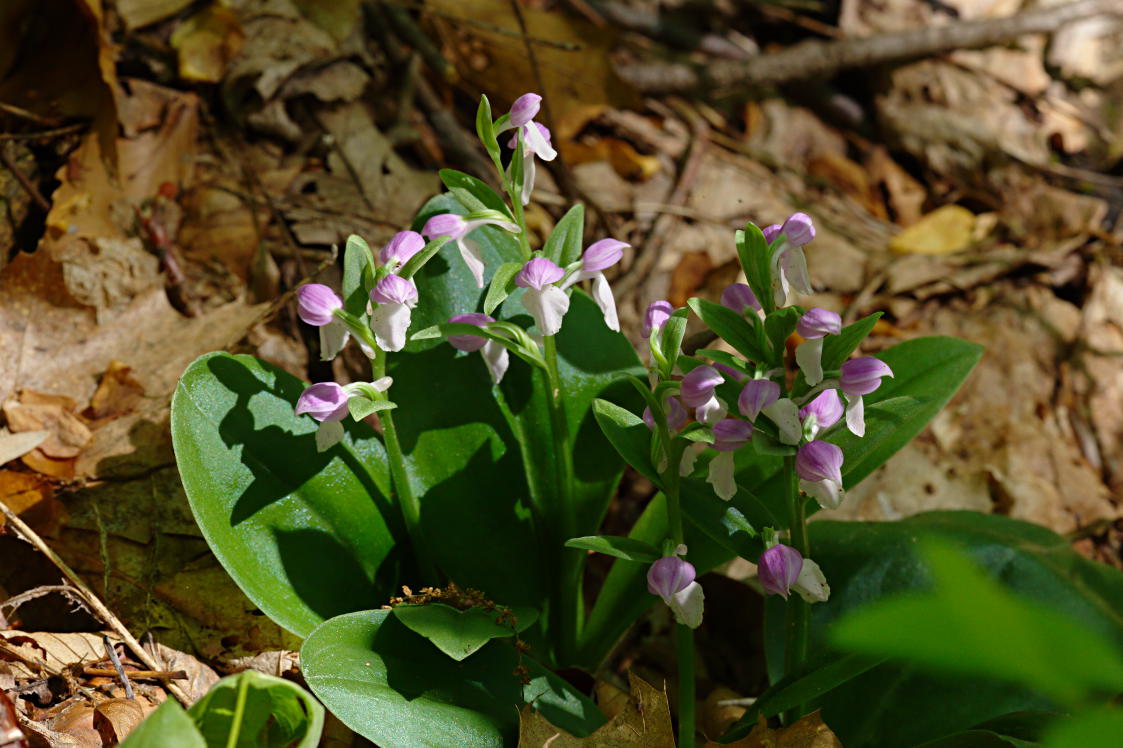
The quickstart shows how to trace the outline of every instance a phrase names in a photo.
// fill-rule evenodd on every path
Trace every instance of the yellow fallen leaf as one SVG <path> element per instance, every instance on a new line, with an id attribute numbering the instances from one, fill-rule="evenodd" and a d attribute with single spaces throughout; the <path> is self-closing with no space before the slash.
<path id="1" fill-rule="evenodd" d="M 245 37 L 237 18 L 231 11 L 218 5 L 212 5 L 183 22 L 172 34 L 171 44 L 179 52 L 179 75 L 185 80 L 217 83 L 223 79 L 227 65 L 240 51 Z"/>
<path id="2" fill-rule="evenodd" d="M 977 217 L 970 211 L 958 205 L 945 205 L 926 215 L 892 239 L 889 245 L 892 251 L 903 254 L 943 255 L 962 251 L 970 245 Z"/>

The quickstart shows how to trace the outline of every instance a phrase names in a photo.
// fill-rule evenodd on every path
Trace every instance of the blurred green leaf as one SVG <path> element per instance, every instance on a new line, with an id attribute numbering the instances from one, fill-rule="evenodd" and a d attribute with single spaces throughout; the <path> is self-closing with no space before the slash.
<path id="1" fill-rule="evenodd" d="M 201 699 L 191 706 L 188 712 L 209 746 L 235 748 L 315 748 L 319 743 L 325 719 L 323 706 L 295 683 L 252 670 L 247 670 L 216 682 Z M 231 735 L 237 733 L 237 742 L 230 742 Z"/>
<path id="2" fill-rule="evenodd" d="M 654 545 L 634 538 L 614 536 L 588 536 L 569 539 L 566 543 L 567 547 L 597 552 L 625 560 L 646 563 L 652 563 L 662 557 L 661 551 Z"/>
<path id="3" fill-rule="evenodd" d="M 127 738 L 120 744 L 121 748 L 164 748 L 171 745 L 181 748 L 209 748 L 207 743 L 191 718 L 173 698 L 169 698 L 128 734 Z"/>

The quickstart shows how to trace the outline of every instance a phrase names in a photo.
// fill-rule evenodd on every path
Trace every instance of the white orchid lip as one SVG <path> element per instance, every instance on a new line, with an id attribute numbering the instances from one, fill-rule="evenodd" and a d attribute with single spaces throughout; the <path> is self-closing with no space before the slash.
<path id="1" fill-rule="evenodd" d="M 484 263 L 481 251 L 478 245 L 466 237 L 474 230 L 486 225 L 492 225 L 512 233 L 520 233 L 521 229 L 517 224 L 510 221 L 509 217 L 498 211 L 488 209 L 469 213 L 463 216 L 451 213 L 435 215 L 428 219 L 422 230 L 422 234 L 429 239 L 446 236 L 455 241 L 462 258 L 472 274 L 478 288 L 483 288 Z"/>

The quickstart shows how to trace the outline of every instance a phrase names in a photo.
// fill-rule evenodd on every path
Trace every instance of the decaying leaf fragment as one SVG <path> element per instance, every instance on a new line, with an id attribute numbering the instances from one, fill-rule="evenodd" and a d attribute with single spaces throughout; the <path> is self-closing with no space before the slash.
<path id="1" fill-rule="evenodd" d="M 764 717 L 760 716 L 757 724 L 745 738 L 730 744 L 726 744 L 726 748 L 842 748 L 842 744 L 837 737 L 822 720 L 819 710 L 803 717 L 788 727 L 777 729 L 769 728 Z M 709 741 L 704 748 L 719 748 L 719 743 Z"/>
<path id="2" fill-rule="evenodd" d="M 525 706 L 520 716 L 520 731 L 519 748 L 595 748 L 606 746 L 617 748 L 676 748 L 668 701 L 665 689 L 657 689 L 633 674 L 629 673 L 631 695 L 623 709 L 588 737 L 578 738 L 550 724 L 548 720 L 536 711 L 533 704 Z"/>

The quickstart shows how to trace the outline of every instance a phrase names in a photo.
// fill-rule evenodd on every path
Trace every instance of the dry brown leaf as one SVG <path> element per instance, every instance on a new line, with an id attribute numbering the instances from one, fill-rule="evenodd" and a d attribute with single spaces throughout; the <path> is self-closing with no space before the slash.
<path id="1" fill-rule="evenodd" d="M 194 656 L 158 643 L 148 647 L 157 660 L 165 670 L 173 671 L 180 670 L 184 671 L 188 676 L 186 680 L 178 680 L 177 684 L 182 688 L 192 702 L 202 697 L 219 678 L 218 674 L 210 667 Z"/>
<path id="2" fill-rule="evenodd" d="M 553 116 L 560 118 L 567 117 L 570 110 L 601 104 L 624 106 L 638 102 L 637 96 L 615 75 L 609 53 L 617 34 L 611 27 L 599 28 L 571 14 L 521 5 L 529 36 L 540 41 L 534 50 L 542 80 L 542 91 L 538 87 L 511 3 L 507 0 L 427 0 L 424 7 L 431 11 L 430 17 L 444 43 L 444 53 L 472 90 L 486 92 L 497 117 L 515 98 L 525 91 L 536 91 L 548 97 Z"/>
<path id="3" fill-rule="evenodd" d="M 29 390 L 22 390 L 18 401 L 10 399 L 3 404 L 3 413 L 12 432 L 22 432 L 46 430 L 50 435 L 36 448 L 46 456 L 57 459 L 75 458 L 91 440 L 92 434 L 87 426 L 72 412 L 72 408 L 57 402 L 35 402 L 35 398 L 28 396 Z"/>
<path id="4" fill-rule="evenodd" d="M 954 205 L 945 205 L 928 214 L 893 238 L 889 244 L 890 250 L 902 254 L 945 255 L 962 251 L 971 244 L 976 218 L 972 212 L 962 206 Z"/>
<path id="5" fill-rule="evenodd" d="M 837 737 L 823 722 L 819 710 L 803 717 L 788 727 L 777 729 L 769 728 L 763 714 L 759 719 L 758 723 L 746 738 L 725 745 L 735 748 L 842 748 L 842 744 Z M 708 741 L 705 748 L 718 748 L 720 744 Z"/>
<path id="6" fill-rule="evenodd" d="M 171 36 L 170 43 L 177 50 L 179 57 L 179 75 L 183 80 L 215 83 L 222 81 L 228 64 L 241 50 L 245 37 L 237 18 L 232 11 L 216 3 L 205 8 L 179 25 Z"/>
<path id="7" fill-rule="evenodd" d="M 20 457 L 39 446 L 50 434 L 45 430 L 29 431 L 18 433 L 11 433 L 4 431 L 0 431 L 0 466 Z"/>
<path id="8" fill-rule="evenodd" d="M 699 726 L 703 734 L 709 736 L 721 736 L 737 721 L 746 713 L 746 706 L 740 705 L 721 704 L 721 702 L 738 699 L 741 695 L 723 686 L 712 690 L 707 697 L 699 712 Z M 749 564 L 743 559 L 736 559 L 744 563 Z M 755 565 L 752 572 L 755 577 Z"/>
<path id="9" fill-rule="evenodd" d="M 95 708 L 92 719 L 93 727 L 99 734 L 104 744 L 108 746 L 116 745 L 124 740 L 128 735 L 156 706 L 142 698 L 116 698 L 101 702 Z"/>
<path id="10" fill-rule="evenodd" d="M 38 632 L 32 633 L 10 630 L 0 633 L 0 638 L 4 638 L 29 661 L 42 662 L 50 673 L 58 673 L 73 666 L 101 661 L 106 657 L 102 634 L 85 632 L 61 633 Z M 9 663 L 16 677 L 39 677 L 20 662 Z M 111 641 L 116 642 L 118 638 L 113 634 L 109 634 Z"/>
<path id="11" fill-rule="evenodd" d="M 874 186 L 883 188 L 886 196 L 887 206 L 897 224 L 907 227 L 919 220 L 922 214 L 922 208 L 927 196 L 927 190 L 910 174 L 893 160 L 886 148 L 877 147 L 872 149 L 865 163 L 865 168 L 869 173 L 871 182 Z"/>
<path id="12" fill-rule="evenodd" d="M 34 473 L 0 470 L 0 501 L 26 522 L 41 535 L 52 537 L 57 534 L 59 523 L 66 513 L 62 503 L 53 498 L 55 493 L 53 484 L 42 476 Z"/>
<path id="13" fill-rule="evenodd" d="M 666 690 L 655 688 L 629 672 L 631 697 L 626 708 L 586 738 L 578 738 L 552 725 L 529 704 L 521 711 L 519 748 L 597 748 L 611 745 L 615 748 L 676 748 Z"/>
<path id="14" fill-rule="evenodd" d="M 81 414 L 95 429 L 109 421 L 127 414 L 136 409 L 145 394 L 143 386 L 131 375 L 131 367 L 114 359 L 109 364 L 87 408 Z"/>
<path id="15" fill-rule="evenodd" d="M 832 152 L 824 152 L 812 156 L 808 162 L 808 175 L 825 180 L 866 208 L 871 214 L 881 219 L 887 219 L 888 215 L 877 191 L 872 186 L 864 168 L 844 155 Z"/>
<path id="16" fill-rule="evenodd" d="M 243 187 L 231 178 L 218 176 L 186 194 L 183 204 L 186 214 L 185 222 L 178 235 L 179 244 L 183 248 L 185 257 L 205 263 L 213 258 L 219 260 L 224 266 L 243 280 L 248 278 L 253 259 L 260 243 L 260 238 L 254 214 L 237 192 Z"/>

